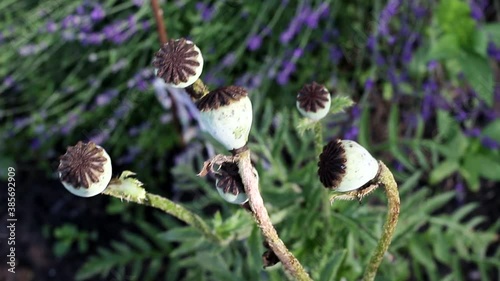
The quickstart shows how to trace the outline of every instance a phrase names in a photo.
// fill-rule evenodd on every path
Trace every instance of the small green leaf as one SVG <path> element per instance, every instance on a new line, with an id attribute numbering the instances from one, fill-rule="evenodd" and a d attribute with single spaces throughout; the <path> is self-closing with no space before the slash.
<path id="1" fill-rule="evenodd" d="M 468 170 L 481 176 L 487 179 L 496 181 L 500 180 L 500 164 L 497 159 L 494 159 L 486 155 L 482 154 L 473 154 L 467 155 L 464 159 L 463 167 Z"/>
<path id="2" fill-rule="evenodd" d="M 465 180 L 469 189 L 474 192 L 476 192 L 479 190 L 480 186 L 479 176 L 476 172 L 462 168 L 460 168 L 460 174 Z"/>
<path id="3" fill-rule="evenodd" d="M 457 37 L 451 34 L 447 34 L 438 38 L 431 46 L 427 55 L 427 61 L 433 60 L 437 60 L 448 59 L 454 58 L 460 55 L 461 51 Z"/>
<path id="4" fill-rule="evenodd" d="M 326 264 L 321 271 L 319 280 L 337 280 L 340 278 L 337 278 L 338 271 L 342 264 L 344 260 L 347 253 L 346 249 L 342 250 L 333 251 L 330 255 Z"/>
<path id="5" fill-rule="evenodd" d="M 333 97 L 331 103 L 330 113 L 333 114 L 341 113 L 342 112 L 346 109 L 354 105 L 354 102 L 348 97 L 342 96 L 336 95 L 338 96 Z"/>
<path id="6" fill-rule="evenodd" d="M 431 171 L 429 178 L 429 182 L 432 184 L 436 184 L 440 182 L 458 170 L 460 164 L 456 161 L 445 161 L 441 163 Z"/>
<path id="7" fill-rule="evenodd" d="M 487 125 L 484 129 L 483 127 L 482 134 L 485 136 L 489 137 L 494 140 L 500 142 L 500 120 L 496 120 Z"/>
<path id="8" fill-rule="evenodd" d="M 492 106 L 493 104 L 494 93 L 493 90 L 494 83 L 493 78 L 493 73 L 489 63 L 488 59 L 481 56 L 477 54 L 467 52 L 469 53 L 463 53 L 459 58 L 459 62 L 462 70 L 467 80 L 478 95 L 481 99 L 485 101 L 488 106 Z"/>
<path id="9" fill-rule="evenodd" d="M 484 31 L 488 36 L 488 38 L 492 40 L 495 44 L 500 45 L 500 23 L 490 23 L 482 26 L 482 31 Z"/>

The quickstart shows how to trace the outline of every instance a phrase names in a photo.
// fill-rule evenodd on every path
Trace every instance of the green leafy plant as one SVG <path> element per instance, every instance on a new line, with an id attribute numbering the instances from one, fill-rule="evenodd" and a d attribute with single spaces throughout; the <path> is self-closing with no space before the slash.
<path id="1" fill-rule="evenodd" d="M 72 247 L 76 247 L 79 253 L 84 254 L 89 250 L 89 242 L 97 241 L 97 232 L 94 231 L 90 232 L 78 229 L 76 225 L 67 223 L 53 230 L 53 236 L 56 240 L 56 241 L 53 247 L 53 252 L 56 257 L 63 257 L 69 253 L 72 249 Z"/>

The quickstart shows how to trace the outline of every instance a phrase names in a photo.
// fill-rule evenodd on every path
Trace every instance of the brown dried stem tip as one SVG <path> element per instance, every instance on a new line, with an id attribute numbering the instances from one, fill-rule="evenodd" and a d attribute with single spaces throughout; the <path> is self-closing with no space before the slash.
<path id="1" fill-rule="evenodd" d="M 203 66 L 203 58 L 200 49 L 192 42 L 182 38 L 181 39 L 173 40 L 172 39 L 165 43 L 155 55 L 153 62 L 153 66 L 157 69 L 156 75 L 164 80 L 166 83 L 178 88 L 184 88 L 189 86 L 195 82 L 200 77 Z"/>
<path id="2" fill-rule="evenodd" d="M 299 111 L 303 116 L 309 118 L 313 120 L 319 120 L 326 116 L 330 108 L 331 101 L 331 97 L 329 92 L 324 86 L 314 82 L 312 84 L 308 84 L 303 87 L 299 92 L 297 96 L 297 100 L 296 104 Z"/>
<path id="3" fill-rule="evenodd" d="M 108 184 L 111 178 L 111 161 L 109 156 L 103 148 L 92 142 L 84 143 L 80 141 L 74 146 L 69 146 L 65 154 L 60 157 L 60 163 L 58 169 L 59 177 L 63 184 L 69 191 L 78 196 L 89 197 L 98 194 L 104 190 Z"/>

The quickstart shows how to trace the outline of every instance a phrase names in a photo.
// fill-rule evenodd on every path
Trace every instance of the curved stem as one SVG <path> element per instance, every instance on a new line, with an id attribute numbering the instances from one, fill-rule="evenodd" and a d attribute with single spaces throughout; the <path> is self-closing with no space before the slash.
<path id="1" fill-rule="evenodd" d="M 265 238 L 269 246 L 280 260 L 287 272 L 293 280 L 312 280 L 300 263 L 295 257 L 287 248 L 279 236 L 271 221 L 258 187 L 258 182 L 253 172 L 253 168 L 250 159 L 250 150 L 245 151 L 237 154 L 239 171 L 248 197 L 250 206 L 255 219 Z"/>
<path id="2" fill-rule="evenodd" d="M 388 214 L 383 229 L 382 235 L 372 256 L 366 269 L 362 281 L 369 281 L 374 280 L 378 269 L 385 253 L 389 247 L 397 224 L 400 211 L 400 199 L 397 184 L 393 176 L 393 175 L 384 163 L 380 162 L 381 171 L 379 175 L 378 182 L 384 186 L 388 200 Z"/>
<path id="3" fill-rule="evenodd" d="M 323 134 L 322 125 L 318 120 L 314 126 L 314 132 L 315 140 L 314 138 L 315 144 L 315 151 L 317 156 L 320 157 L 318 156 L 322 153 L 323 147 Z"/>
<path id="4" fill-rule="evenodd" d="M 161 196 L 149 193 L 145 193 L 145 199 L 141 200 L 136 197 L 126 197 L 126 200 L 139 204 L 156 208 L 165 212 L 166 213 L 171 215 L 191 226 L 197 229 L 205 235 L 209 239 L 214 242 L 219 243 L 221 242 L 221 238 L 214 234 L 211 229 L 201 218 L 184 207 L 168 199 Z M 115 188 L 108 188 L 102 193 L 104 194 L 121 199 L 123 199 L 123 193 L 121 193 L 119 189 Z"/>

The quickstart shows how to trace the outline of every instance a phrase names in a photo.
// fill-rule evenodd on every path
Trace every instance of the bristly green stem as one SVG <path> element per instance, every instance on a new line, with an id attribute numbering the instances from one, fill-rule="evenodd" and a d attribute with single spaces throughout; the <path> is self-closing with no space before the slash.
<path id="1" fill-rule="evenodd" d="M 381 170 L 379 175 L 378 182 L 384 186 L 388 200 L 388 212 L 382 235 L 372 256 L 366 269 L 362 281 L 373 281 L 385 253 L 388 249 L 392 239 L 397 224 L 400 211 L 400 199 L 397 184 L 392 173 L 391 172 L 384 163 L 380 162 L 380 166 Z"/>
<path id="2" fill-rule="evenodd" d="M 166 213 L 171 215 L 202 232 L 207 238 L 214 242 L 219 243 L 221 242 L 221 240 L 204 221 L 204 220 L 184 207 L 168 199 L 161 196 L 149 193 L 145 193 L 145 200 L 140 200 L 136 197 L 124 198 L 127 200 L 139 204 L 156 208 L 165 212 Z M 119 189 L 108 188 L 102 193 L 104 194 L 121 199 L 123 199 L 123 194 L 119 193 Z"/>
<path id="3" fill-rule="evenodd" d="M 320 121 L 318 121 L 314 124 L 315 148 L 316 156 L 318 156 L 322 153 L 323 147 L 323 134 L 322 125 Z"/>

